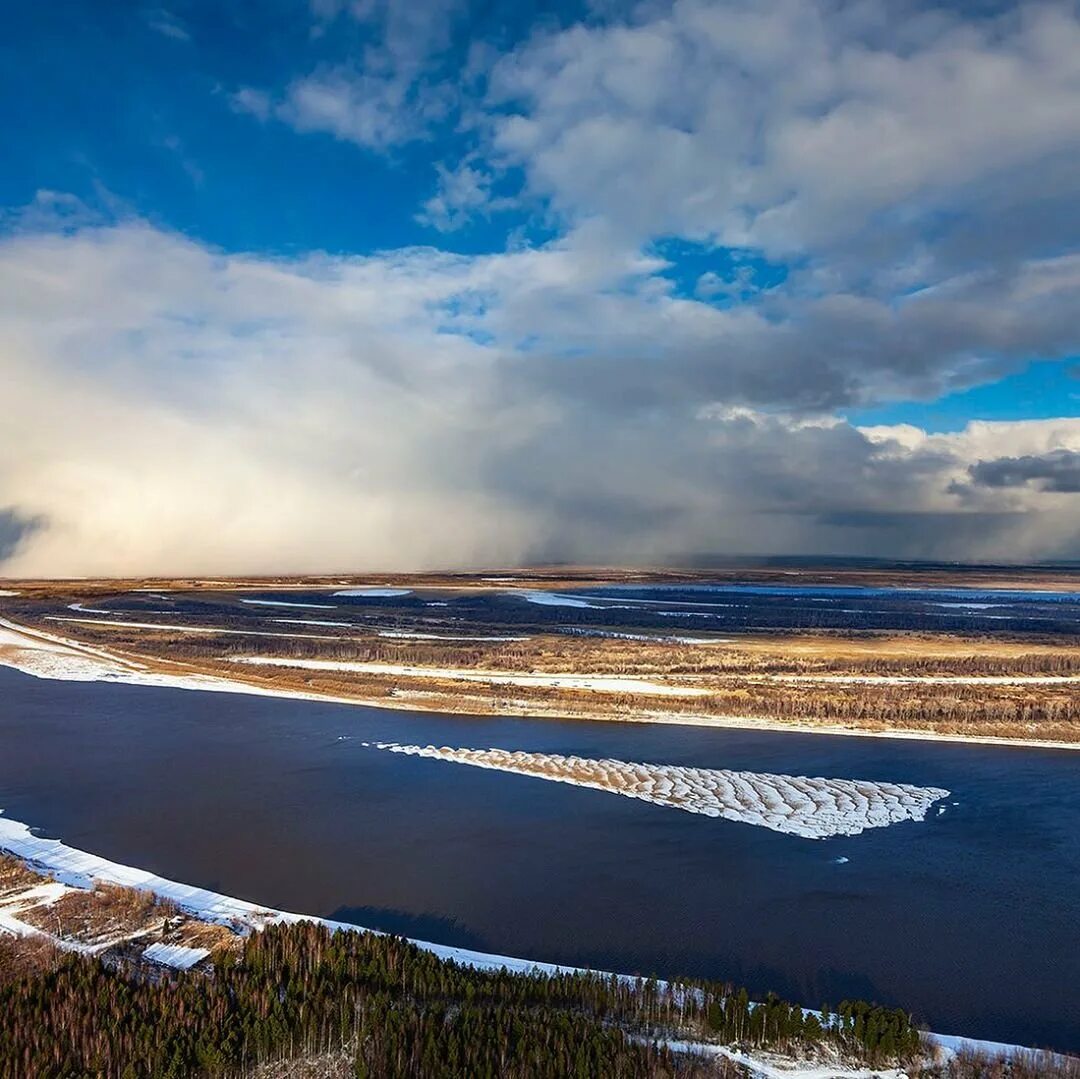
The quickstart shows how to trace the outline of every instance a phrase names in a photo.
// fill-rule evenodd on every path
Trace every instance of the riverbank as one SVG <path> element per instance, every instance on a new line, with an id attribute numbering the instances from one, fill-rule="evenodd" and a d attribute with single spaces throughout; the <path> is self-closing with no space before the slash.
<path id="1" fill-rule="evenodd" d="M 270 680 L 251 681 L 239 676 L 226 677 L 199 672 L 192 664 L 163 661 L 155 657 L 125 655 L 0 618 L 0 663 L 36 677 L 73 681 L 102 681 L 133 685 L 234 693 L 412 711 L 437 711 L 464 715 L 482 713 L 484 700 L 468 693 L 438 694 L 437 699 L 409 690 L 375 696 L 331 694 L 273 684 Z M 645 708 L 606 716 L 565 707 L 551 707 L 540 701 L 499 697 L 498 714 L 542 718 L 586 720 L 617 723 L 644 723 L 869 738 L 875 738 L 1060 750 L 1080 750 L 1080 742 L 973 734 L 955 734 L 904 728 L 872 729 L 801 719 L 772 719 L 754 716 L 720 715 Z M 443 670 L 431 672 L 432 677 L 461 675 L 466 686 L 481 677 L 475 670 Z M 551 679 L 581 680 L 579 676 L 569 673 Z M 284 674 L 296 669 L 285 664 Z"/>
<path id="2" fill-rule="evenodd" d="M 29 825 L 4 817 L 0 809 L 0 853 L 18 859 L 32 874 L 42 877 L 40 884 L 29 880 L 22 896 L 30 896 L 37 906 L 46 907 L 77 891 L 89 892 L 104 885 L 148 894 L 186 916 L 240 935 L 261 931 L 272 925 L 317 924 L 335 931 L 380 932 L 346 922 L 281 910 L 179 882 L 66 845 L 63 841 L 35 836 Z M 442 959 L 480 970 L 547 975 L 593 973 L 634 985 L 639 977 L 484 952 L 407 938 L 416 946 Z M 117 933 L 106 943 L 86 944 L 51 931 L 48 921 L 38 926 L 19 918 L 19 903 L 7 898 L 15 914 L 6 913 L 0 900 L 0 934 L 43 937 L 62 949 L 93 955 L 142 935 L 138 930 L 128 935 Z M 923 1038 L 930 1051 L 938 1056 L 968 1051 L 996 1059 L 1036 1052 L 1023 1046 L 925 1031 Z M 184 970 L 209 957 L 210 949 L 154 944 L 142 951 L 146 960 Z M 672 1042 L 685 1052 L 725 1052 L 731 1059 L 748 1067 L 753 1074 L 776 1075 L 776 1054 L 731 1053 L 716 1045 Z M 789 1060 L 779 1072 L 794 1079 L 809 1079 L 813 1076 L 856 1078 L 903 1075 L 893 1070 L 802 1067 Z"/>

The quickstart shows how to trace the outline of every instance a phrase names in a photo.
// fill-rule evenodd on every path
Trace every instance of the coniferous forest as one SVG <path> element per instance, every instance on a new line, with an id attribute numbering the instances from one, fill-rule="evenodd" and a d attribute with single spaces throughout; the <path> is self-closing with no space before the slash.
<path id="1" fill-rule="evenodd" d="M 913 1058 L 919 1051 L 919 1035 L 906 1013 L 847 1001 L 822 1020 L 774 997 L 754 1007 L 745 991 L 709 983 L 671 990 L 652 981 L 633 982 L 585 974 L 552 976 L 480 971 L 445 962 L 399 938 L 362 933 L 335 933 L 311 923 L 255 933 L 238 953 L 219 956 L 213 971 L 149 978 L 145 971 L 114 969 L 93 958 L 67 957 L 54 970 L 18 976 L 0 988 L 0 1078 L 9 1079 L 230 1076 L 244 1073 L 261 1062 L 345 1050 L 353 1057 L 356 1077 L 537 1077 L 734 1076 L 741 1071 L 727 1060 L 672 1053 L 657 1038 L 687 1036 L 790 1051 L 829 1041 L 847 1056 L 872 1063 Z"/>

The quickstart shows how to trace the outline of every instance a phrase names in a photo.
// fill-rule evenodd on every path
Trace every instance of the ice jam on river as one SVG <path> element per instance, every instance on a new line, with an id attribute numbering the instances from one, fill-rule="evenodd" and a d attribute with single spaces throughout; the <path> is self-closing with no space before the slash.
<path id="1" fill-rule="evenodd" d="M 566 756 L 532 752 L 408 745 L 382 742 L 372 744 L 377 749 L 512 773 L 600 790 L 698 814 L 750 824 L 809 839 L 857 835 L 867 829 L 923 819 L 933 804 L 951 794 L 946 789 L 876 781 L 818 778 Z"/>

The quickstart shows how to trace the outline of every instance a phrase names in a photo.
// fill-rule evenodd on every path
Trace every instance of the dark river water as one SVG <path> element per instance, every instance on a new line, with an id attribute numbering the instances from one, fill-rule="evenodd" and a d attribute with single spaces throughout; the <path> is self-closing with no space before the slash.
<path id="1" fill-rule="evenodd" d="M 936 1031 L 1080 1050 L 1080 753 L 650 725 L 457 717 L 211 693 L 39 680 L 0 667 L 0 805 L 8 815 L 83 849 L 187 882 L 286 909 L 339 918 L 449 944 L 618 971 L 726 978 L 815 1006 L 853 995 L 907 1007 Z M 529 750 L 636 761 L 905 782 L 951 789 L 945 814 L 838 839 L 812 841 L 586 789 L 364 748 L 361 740 Z"/>

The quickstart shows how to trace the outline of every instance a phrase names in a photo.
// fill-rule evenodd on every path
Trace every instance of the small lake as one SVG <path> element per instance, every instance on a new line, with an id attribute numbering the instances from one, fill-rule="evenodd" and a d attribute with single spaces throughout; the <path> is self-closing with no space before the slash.
<path id="1" fill-rule="evenodd" d="M 814 1007 L 855 995 L 909 1008 L 936 1031 L 1080 1050 L 1080 753 L 652 725 L 451 716 L 213 693 L 40 680 L 0 667 L 0 805 L 9 816 L 96 854 L 250 900 L 483 950 L 620 971 L 729 978 L 760 994 L 770 989 Z M 837 839 L 813 841 L 567 785 L 365 748 L 363 740 L 518 750 L 702 767 L 909 783 L 950 789 L 945 813 Z"/>

